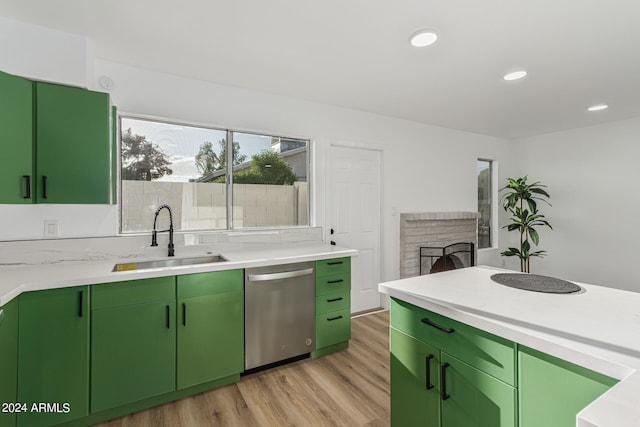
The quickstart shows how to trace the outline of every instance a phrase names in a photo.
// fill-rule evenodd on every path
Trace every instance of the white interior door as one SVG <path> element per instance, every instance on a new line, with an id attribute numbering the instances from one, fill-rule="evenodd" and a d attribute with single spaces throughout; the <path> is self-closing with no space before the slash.
<path id="1" fill-rule="evenodd" d="M 381 151 L 338 146 L 329 146 L 328 188 L 327 201 L 328 211 L 327 215 L 329 234 L 328 238 L 337 245 L 359 250 L 358 256 L 352 257 L 351 312 L 357 312 L 380 307 L 380 298 L 377 288 L 380 277 L 380 259 L 381 163 Z"/>

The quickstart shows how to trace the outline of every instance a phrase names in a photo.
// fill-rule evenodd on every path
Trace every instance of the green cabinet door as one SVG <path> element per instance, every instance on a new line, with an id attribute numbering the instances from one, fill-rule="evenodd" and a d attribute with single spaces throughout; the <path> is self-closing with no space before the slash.
<path id="1" fill-rule="evenodd" d="M 35 197 L 33 183 L 33 83 L 25 79 L 0 72 L 0 127 L 2 131 L 0 135 L 0 149 L 1 157 L 5 159 L 0 170 L 0 204 L 13 204 L 32 203 Z"/>
<path id="2" fill-rule="evenodd" d="M 178 320 L 177 383 L 177 388 L 181 389 L 240 373 L 244 370 L 244 293 L 240 291 L 235 291 L 182 299 L 178 300 Z"/>
<path id="3" fill-rule="evenodd" d="M 0 426 L 15 426 L 16 420 L 15 414 L 11 408 L 4 406 L 17 402 L 17 366 L 18 338 L 18 299 L 14 299 L 0 308 L 0 406 Z"/>
<path id="4" fill-rule="evenodd" d="M 175 387 L 176 354 L 175 299 L 148 303 L 92 310 L 91 340 L 92 344 L 91 353 L 91 413 L 97 412 L 173 391 Z"/>
<path id="5" fill-rule="evenodd" d="M 443 352 L 441 356 L 441 421 L 443 427 L 516 427 L 517 423 L 516 406 L 516 389 L 511 386 Z"/>
<path id="6" fill-rule="evenodd" d="M 244 270 L 228 270 L 215 272 L 177 276 L 178 316 L 177 339 L 177 388 L 181 389 L 233 375 L 239 375 L 244 369 Z"/>
<path id="7" fill-rule="evenodd" d="M 575 427 L 577 413 L 615 384 L 617 380 L 570 363 L 535 350 L 520 346 L 519 351 L 519 399 L 520 427 Z"/>
<path id="8" fill-rule="evenodd" d="M 41 426 L 49 426 L 82 417 L 88 415 L 89 375 L 89 333 L 88 286 L 75 287 L 23 293 L 19 298 L 19 328 L 18 379 L 17 400 L 28 405 L 30 411 L 18 414 L 18 426 L 32 427 Z M 37 404 L 34 412 L 32 404 Z"/>
<path id="9" fill-rule="evenodd" d="M 410 427 L 414 426 L 429 427 L 438 427 L 440 423 L 440 376 L 439 372 L 440 360 L 440 351 L 391 327 L 390 332 L 390 345 L 391 357 L 390 362 L 391 380 L 390 384 L 391 392 L 391 427 Z"/>
<path id="10" fill-rule="evenodd" d="M 111 200 L 110 186 L 111 182 L 111 134 L 110 123 L 111 109 L 108 94 L 72 87 L 38 82 L 35 87 L 36 95 L 36 137 L 37 203 L 109 204 Z"/>

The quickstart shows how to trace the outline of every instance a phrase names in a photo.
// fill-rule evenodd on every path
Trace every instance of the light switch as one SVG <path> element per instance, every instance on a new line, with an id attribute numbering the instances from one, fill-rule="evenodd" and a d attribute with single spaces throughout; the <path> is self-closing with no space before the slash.
<path id="1" fill-rule="evenodd" d="M 44 237 L 47 238 L 54 238 L 58 237 L 58 221 L 56 220 L 45 220 L 44 223 Z"/>

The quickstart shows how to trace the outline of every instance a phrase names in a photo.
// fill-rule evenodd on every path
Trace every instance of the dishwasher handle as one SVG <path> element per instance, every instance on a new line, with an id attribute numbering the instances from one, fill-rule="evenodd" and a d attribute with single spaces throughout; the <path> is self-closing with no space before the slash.
<path id="1" fill-rule="evenodd" d="M 258 281 L 267 281 L 274 280 L 285 279 L 303 276 L 313 274 L 314 268 L 306 268 L 308 269 L 290 271 L 273 273 L 263 274 L 251 274 L 247 276 L 249 281 L 257 282 Z"/>

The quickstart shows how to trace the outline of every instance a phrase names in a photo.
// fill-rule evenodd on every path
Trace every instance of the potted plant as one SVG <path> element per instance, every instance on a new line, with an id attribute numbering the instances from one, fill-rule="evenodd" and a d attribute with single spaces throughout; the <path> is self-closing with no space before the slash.
<path id="1" fill-rule="evenodd" d="M 532 247 L 531 242 L 537 246 L 539 242 L 539 234 L 535 227 L 547 226 L 552 230 L 552 226 L 538 210 L 538 200 L 551 206 L 548 200 L 551 196 L 545 191 L 546 186 L 537 182 L 527 183 L 528 176 L 516 179 L 507 178 L 509 184 L 499 190 L 505 192 L 501 199 L 504 210 L 510 214 L 511 223 L 503 227 L 511 231 L 517 230 L 520 235 L 520 248 L 511 247 L 500 254 L 504 256 L 517 256 L 520 260 L 521 272 L 530 273 L 530 257 L 541 257 L 547 254 L 545 250 L 531 251 Z"/>

